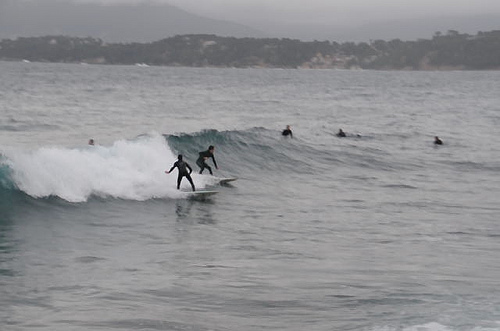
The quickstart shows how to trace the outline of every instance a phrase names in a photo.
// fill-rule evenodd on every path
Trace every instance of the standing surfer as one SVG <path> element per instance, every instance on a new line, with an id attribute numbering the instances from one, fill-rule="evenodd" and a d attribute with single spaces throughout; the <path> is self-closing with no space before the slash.
<path id="1" fill-rule="evenodd" d="M 178 155 L 178 162 L 177 160 L 169 171 L 164 171 L 168 174 L 170 174 L 176 167 L 178 168 L 177 189 L 180 189 L 180 184 L 183 177 L 186 177 L 190 183 L 193 191 L 195 191 L 195 187 L 192 179 L 190 175 L 192 171 L 192 169 L 188 163 L 183 161 L 183 157 L 182 155 Z M 187 169 L 189 169 L 189 173 L 188 171 Z"/>
<path id="2" fill-rule="evenodd" d="M 209 171 L 212 176 L 213 174 L 211 167 L 206 163 L 207 158 L 212 158 L 212 160 L 216 169 L 218 169 L 218 167 L 216 161 L 214 157 L 214 146 L 210 145 L 206 151 L 199 152 L 199 157 L 196 162 L 196 163 L 200 168 L 199 174 L 203 174 L 202 173 L 206 167 Z"/>

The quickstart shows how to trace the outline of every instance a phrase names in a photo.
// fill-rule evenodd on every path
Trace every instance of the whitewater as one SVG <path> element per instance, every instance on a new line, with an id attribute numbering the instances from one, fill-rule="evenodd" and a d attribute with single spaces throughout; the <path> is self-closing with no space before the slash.
<path id="1" fill-rule="evenodd" d="M 407 72 L 187 68 L 0 62 L 0 330 L 260 330 L 487 331 L 500 330 L 500 228 L 499 224 L 500 168 L 500 101 L 498 72 Z M 203 200 L 185 197 L 191 186 L 184 180 L 180 191 L 176 189 L 177 170 L 166 175 L 180 153 L 191 166 L 197 189 L 217 190 L 218 194 Z M 218 166 L 213 176 L 198 173 L 197 156 L 213 144 Z M 239 180 L 220 186 L 217 178 L 236 176 Z M 292 125 L 293 139 L 280 135 L 286 125 Z M 348 135 L 343 139 L 335 135 L 341 127 Z M 433 145 L 434 136 L 439 136 L 445 144 Z M 86 144 L 94 138 L 96 146 Z"/>
<path id="2" fill-rule="evenodd" d="M 154 133 L 149 136 L 139 137 L 133 140 L 121 140 L 114 143 L 110 146 L 88 146 L 76 148 L 50 147 L 43 147 L 33 151 L 13 151 L 5 152 L 4 157 L 7 161 L 3 164 L 12 170 L 6 172 L 4 179 L 9 178 L 11 185 L 30 196 L 37 198 L 57 197 L 70 202 L 85 202 L 92 196 L 127 199 L 140 201 L 157 198 L 178 198 L 183 196 L 175 188 L 176 176 L 160 175 L 166 170 L 177 160 L 177 156 L 170 150 L 164 137 L 159 134 Z M 199 188 L 216 183 L 213 179 L 193 174 Z"/>

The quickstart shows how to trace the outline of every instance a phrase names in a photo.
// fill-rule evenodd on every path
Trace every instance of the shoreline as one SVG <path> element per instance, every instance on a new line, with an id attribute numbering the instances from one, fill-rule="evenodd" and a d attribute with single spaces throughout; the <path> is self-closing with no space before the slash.
<path id="1" fill-rule="evenodd" d="M 481 69 L 471 68 L 465 68 L 462 66 L 452 67 L 454 66 L 428 66 L 424 69 L 404 68 L 364 68 L 356 67 L 352 68 L 328 66 L 299 66 L 294 68 L 292 67 L 262 66 L 216 66 L 212 66 L 208 65 L 200 66 L 172 65 L 162 65 L 142 63 L 137 63 L 133 64 L 127 63 L 113 63 L 86 61 L 75 62 L 69 61 L 49 61 L 41 59 L 40 60 L 10 59 L 0 58 L 0 62 L 20 63 L 55 64 L 85 65 L 106 66 L 119 66 L 142 67 L 147 68 L 154 67 L 177 68 L 219 69 L 239 69 L 243 70 L 252 69 L 265 69 L 288 70 L 314 70 L 349 71 L 360 71 L 403 72 L 471 72 L 475 71 L 480 72 L 495 72 L 500 71 L 500 67 L 496 68 Z"/>

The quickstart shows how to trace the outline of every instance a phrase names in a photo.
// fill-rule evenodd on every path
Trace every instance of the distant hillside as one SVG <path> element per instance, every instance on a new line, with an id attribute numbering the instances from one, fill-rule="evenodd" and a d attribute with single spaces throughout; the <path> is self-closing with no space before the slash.
<path id="1" fill-rule="evenodd" d="M 181 34 L 197 34 L 201 33 L 216 34 L 222 36 L 245 37 L 260 37 L 264 36 L 263 32 L 235 23 L 215 20 L 197 16 L 189 13 L 176 7 L 164 4 L 144 3 L 136 5 L 129 4 L 113 5 L 103 5 L 92 3 L 79 4 L 54 0 L 43 1 L 13 0 L 0 0 L 0 39 L 11 39 L 19 37 L 34 37 L 48 35 L 68 35 L 78 37 L 89 37 L 100 38 L 108 42 L 149 42 Z"/>
<path id="2" fill-rule="evenodd" d="M 99 39 L 52 36 L 33 38 L 19 38 L 15 40 L 4 40 L 0 42 L 0 60 L 22 60 L 35 61 L 104 64 L 129 64 L 198 67 L 219 67 L 324 68 L 396 70 L 500 70 L 500 31 L 482 32 L 475 35 L 461 34 L 457 31 L 450 30 L 446 34 L 436 33 L 432 39 L 405 42 L 397 39 L 389 41 L 378 40 L 368 43 L 316 41 L 310 42 L 288 39 L 218 37 L 214 35 L 181 35 L 150 43 L 106 43 Z"/>

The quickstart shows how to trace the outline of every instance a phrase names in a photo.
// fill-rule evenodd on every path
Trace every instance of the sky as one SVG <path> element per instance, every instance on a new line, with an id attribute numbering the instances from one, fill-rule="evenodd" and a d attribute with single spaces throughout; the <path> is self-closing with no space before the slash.
<path id="1" fill-rule="evenodd" d="M 266 21 L 266 24 L 281 23 L 328 25 L 355 25 L 392 20 L 421 19 L 426 17 L 447 16 L 460 16 L 482 14 L 500 14 L 500 0 L 364 0 L 146 0 L 152 2 L 167 3 L 196 14 L 215 19 L 224 19 L 239 22 L 243 24 L 255 24 Z M 134 3 L 141 2 L 141 0 L 77 0 L 83 2 L 100 2 L 112 4 L 121 3 Z"/>

